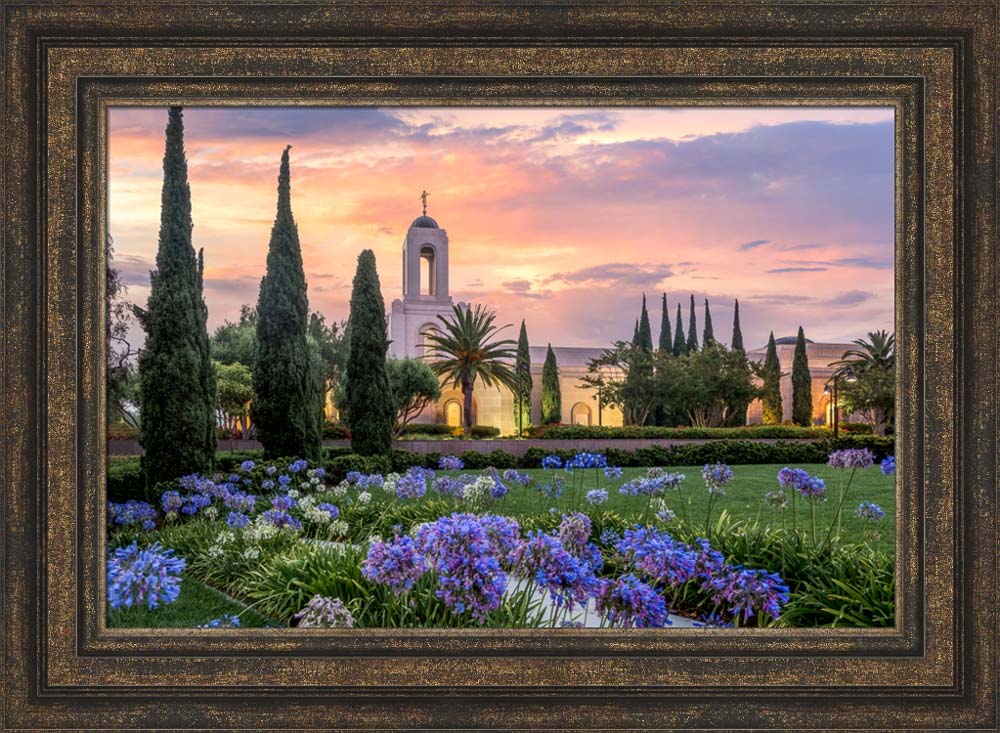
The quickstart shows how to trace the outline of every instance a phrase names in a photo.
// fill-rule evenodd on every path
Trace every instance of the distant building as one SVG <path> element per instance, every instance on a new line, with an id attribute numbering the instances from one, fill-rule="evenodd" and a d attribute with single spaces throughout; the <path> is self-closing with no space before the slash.
<path id="1" fill-rule="evenodd" d="M 825 389 L 835 370 L 830 364 L 841 359 L 846 351 L 857 347 L 852 343 L 816 343 L 806 339 L 806 348 L 812 385 L 813 422 L 816 425 L 831 425 L 833 418 L 833 407 L 831 395 L 826 393 Z M 792 381 L 791 376 L 796 336 L 787 336 L 775 340 L 782 375 L 781 382 L 781 391 L 783 420 L 792 420 Z M 748 407 L 747 424 L 759 424 L 762 420 L 762 408 L 760 400 L 756 400 Z M 751 361 L 761 362 L 765 359 L 766 346 L 746 352 Z M 841 419 L 846 420 L 842 412 Z"/>
<path id="2" fill-rule="evenodd" d="M 439 315 L 451 316 L 454 302 L 449 293 L 449 241 L 447 232 L 425 213 L 411 223 L 402 246 L 403 297 L 392 301 L 389 318 L 390 357 L 433 357 L 433 349 L 426 335 L 439 329 Z M 622 426 L 624 417 L 618 408 L 598 404 L 595 391 L 581 385 L 590 361 L 602 354 L 603 348 L 553 346 L 559 371 L 562 408 L 561 424 Z M 828 364 L 839 359 L 851 344 L 820 344 L 808 342 L 807 351 L 813 384 L 814 423 L 827 425 L 832 418 L 830 401 L 823 388 L 834 370 Z M 473 424 L 498 427 L 504 435 L 516 433 L 513 394 L 505 388 L 489 388 L 477 382 L 473 400 Z M 463 397 L 460 390 L 446 386 L 438 403 L 427 408 L 416 422 L 461 425 Z M 791 370 L 795 337 L 776 340 L 783 375 L 781 383 L 784 418 L 790 420 L 792 407 Z M 541 415 L 541 372 L 546 353 L 546 346 L 531 346 L 533 388 L 531 398 L 531 420 L 538 425 Z M 761 402 L 755 401 L 748 409 L 748 423 L 761 422 Z M 747 352 L 750 360 L 763 361 L 765 348 Z"/>
<path id="3" fill-rule="evenodd" d="M 392 301 L 389 318 L 390 357 L 431 357 L 434 351 L 426 335 L 439 329 L 439 315 L 451 316 L 454 302 L 449 293 L 449 242 L 447 232 L 425 213 L 411 223 L 404 240 L 402 252 L 403 274 L 403 298 Z M 553 346 L 559 371 L 562 408 L 561 423 L 570 424 L 621 426 L 623 418 L 619 409 L 598 404 L 595 390 L 582 387 L 581 378 L 587 374 L 588 363 L 604 351 L 600 348 L 568 347 Z M 513 394 L 505 388 L 489 388 L 477 382 L 473 399 L 473 424 L 499 427 L 503 435 L 516 433 Z M 461 425 L 463 397 L 460 389 L 445 387 L 440 401 L 422 414 L 417 421 Z M 532 423 L 537 424 L 541 418 L 541 372 L 546 353 L 546 346 L 532 346 L 531 351 L 533 386 L 531 398 Z"/>

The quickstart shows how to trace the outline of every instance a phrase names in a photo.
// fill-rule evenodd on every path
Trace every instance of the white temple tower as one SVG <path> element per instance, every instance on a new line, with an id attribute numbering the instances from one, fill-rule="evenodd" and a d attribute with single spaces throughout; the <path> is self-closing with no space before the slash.
<path id="1" fill-rule="evenodd" d="M 412 222 L 404 240 L 402 254 L 403 278 L 403 298 L 392 301 L 390 316 L 390 357 L 423 357 L 428 349 L 424 335 L 430 330 L 440 331 L 439 316 L 452 314 L 453 301 L 449 293 L 448 269 L 449 243 L 446 231 L 440 228 L 434 219 L 426 215 L 426 198 L 423 213 Z"/>

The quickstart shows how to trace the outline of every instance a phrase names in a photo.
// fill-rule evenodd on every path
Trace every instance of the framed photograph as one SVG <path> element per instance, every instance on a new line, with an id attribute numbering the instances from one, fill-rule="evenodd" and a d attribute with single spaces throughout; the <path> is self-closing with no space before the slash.
<path id="1" fill-rule="evenodd" d="M 996 407 L 997 2 L 945 4 L 413 4 L 139 4 L 117 0 L 100 5 L 4 3 L 3 345 L 4 699 L 0 729 L 511 728 L 997 730 Z"/>

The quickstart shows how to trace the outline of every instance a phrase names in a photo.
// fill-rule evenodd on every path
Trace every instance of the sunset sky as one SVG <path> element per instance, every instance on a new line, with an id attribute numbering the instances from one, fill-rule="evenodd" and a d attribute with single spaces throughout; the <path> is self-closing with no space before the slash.
<path id="1" fill-rule="evenodd" d="M 762 346 L 769 331 L 791 336 L 800 324 L 814 341 L 848 341 L 876 329 L 893 329 L 893 114 L 891 108 L 548 108 L 188 108 L 184 117 L 196 247 L 205 249 L 205 291 L 210 329 L 237 316 L 241 303 L 255 304 L 275 211 L 278 164 L 284 146 L 291 144 L 292 205 L 303 251 L 310 307 L 334 321 L 346 318 L 357 254 L 366 247 L 375 251 L 386 305 L 401 295 L 401 245 L 410 222 L 420 214 L 420 192 L 430 191 L 428 210 L 450 238 L 451 292 L 455 299 L 495 307 L 501 323 L 526 321 L 530 339 L 535 345 L 600 346 L 631 336 L 644 291 L 648 298 L 655 342 L 660 322 L 660 294 L 666 291 L 671 313 L 682 300 L 686 330 L 689 293 L 696 295 L 700 339 L 703 299 L 710 298 L 716 337 L 729 343 L 734 298 L 739 298 L 746 347 Z M 145 305 L 157 244 L 166 109 L 117 107 L 109 112 L 109 219 L 119 267 L 134 302 Z"/>

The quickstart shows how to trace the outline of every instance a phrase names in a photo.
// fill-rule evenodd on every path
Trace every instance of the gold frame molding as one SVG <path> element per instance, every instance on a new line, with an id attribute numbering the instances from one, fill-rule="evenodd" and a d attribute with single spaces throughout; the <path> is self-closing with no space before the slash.
<path id="1" fill-rule="evenodd" d="M 2 435 L 3 467 L 3 702 L 0 729 L 452 727 L 838 729 L 997 729 L 997 677 L 997 445 L 997 1 L 911 4 L 658 3 L 386 4 L 148 3 L 108 0 L 101 5 L 4 2 Z M 281 630 L 117 630 L 104 627 L 104 274 L 106 108 L 121 105 L 536 105 L 819 104 L 892 105 L 896 112 L 896 325 L 900 363 L 898 401 L 897 625 L 880 630 L 601 631 L 330 630 L 309 635 Z"/>

